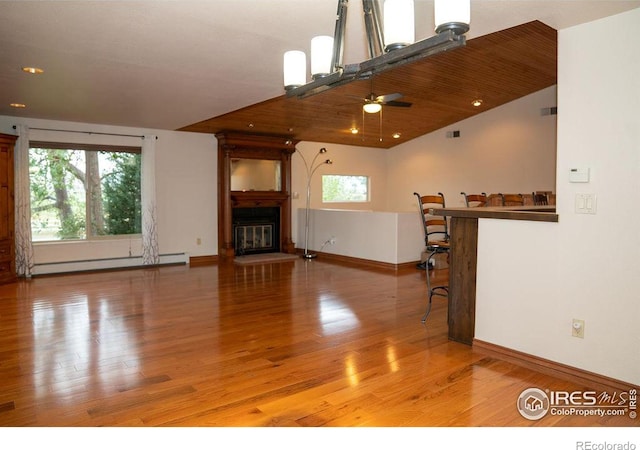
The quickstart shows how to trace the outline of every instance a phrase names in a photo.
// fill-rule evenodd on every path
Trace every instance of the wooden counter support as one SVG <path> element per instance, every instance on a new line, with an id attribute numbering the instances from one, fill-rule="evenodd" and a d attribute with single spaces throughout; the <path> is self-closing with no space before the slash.
<path id="1" fill-rule="evenodd" d="M 475 328 L 477 258 L 478 233 L 478 218 L 558 222 L 558 217 L 555 213 L 555 207 L 530 206 L 531 207 L 496 207 L 431 209 L 431 214 L 451 217 L 450 227 L 449 284 L 448 313 L 449 339 L 469 345 L 473 343 Z"/>
<path id="2" fill-rule="evenodd" d="M 474 336 L 475 318 L 476 278 L 478 228 L 478 218 L 468 218 L 452 217 L 450 224 L 451 230 L 449 272 L 449 289 L 448 312 L 449 339 L 471 345 Z"/>

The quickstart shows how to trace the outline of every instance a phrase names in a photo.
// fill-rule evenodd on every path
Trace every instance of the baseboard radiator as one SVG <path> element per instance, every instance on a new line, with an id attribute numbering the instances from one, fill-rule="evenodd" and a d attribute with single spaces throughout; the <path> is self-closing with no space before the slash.
<path id="1" fill-rule="evenodd" d="M 35 264 L 32 273 L 35 276 L 39 275 L 69 273 L 76 272 L 106 270 L 144 267 L 142 260 L 142 256 L 133 256 L 131 257 L 125 257 L 72 261 Z M 188 264 L 189 258 L 186 253 L 160 254 L 160 263 L 157 265 L 167 265 Z"/>

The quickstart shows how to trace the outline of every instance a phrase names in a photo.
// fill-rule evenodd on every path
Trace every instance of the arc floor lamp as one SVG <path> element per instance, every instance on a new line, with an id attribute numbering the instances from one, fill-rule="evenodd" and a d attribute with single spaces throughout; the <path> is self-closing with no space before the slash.
<path id="1" fill-rule="evenodd" d="M 305 224 L 305 238 L 303 258 L 308 259 L 312 259 L 317 257 L 317 254 L 309 253 L 308 249 L 309 229 L 310 206 L 311 184 L 312 178 L 317 169 L 323 165 L 329 165 L 333 163 L 332 160 L 328 159 L 316 163 L 319 156 L 324 154 L 328 151 L 323 146 L 313 159 L 310 165 L 309 165 L 301 152 L 297 152 L 300 156 L 305 166 L 307 176 L 306 197 Z"/>

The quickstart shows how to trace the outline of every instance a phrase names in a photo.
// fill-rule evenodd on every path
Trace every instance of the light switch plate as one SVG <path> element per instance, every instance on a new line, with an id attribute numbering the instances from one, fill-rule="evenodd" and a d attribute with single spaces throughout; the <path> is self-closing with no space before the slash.
<path id="1" fill-rule="evenodd" d="M 596 198 L 596 194 L 576 194 L 575 199 L 575 212 L 579 214 L 596 214 L 597 209 Z"/>

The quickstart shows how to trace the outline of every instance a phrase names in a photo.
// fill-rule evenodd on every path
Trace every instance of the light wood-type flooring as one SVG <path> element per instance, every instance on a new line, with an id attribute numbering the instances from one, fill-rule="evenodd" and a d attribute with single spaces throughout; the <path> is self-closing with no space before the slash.
<path id="1" fill-rule="evenodd" d="M 508 363 L 447 339 L 446 300 L 438 296 L 426 325 L 419 322 L 425 307 L 425 273 L 412 268 L 396 272 L 332 263 L 320 259 L 245 266 L 231 264 L 197 267 L 179 266 L 41 277 L 0 287 L 0 425 L 6 427 L 148 427 L 157 426 L 238 427 L 418 427 L 637 426 L 639 421 L 624 417 L 547 416 L 537 422 L 523 418 L 516 408 L 517 397 L 527 388 L 573 391 L 584 387 Z"/>

